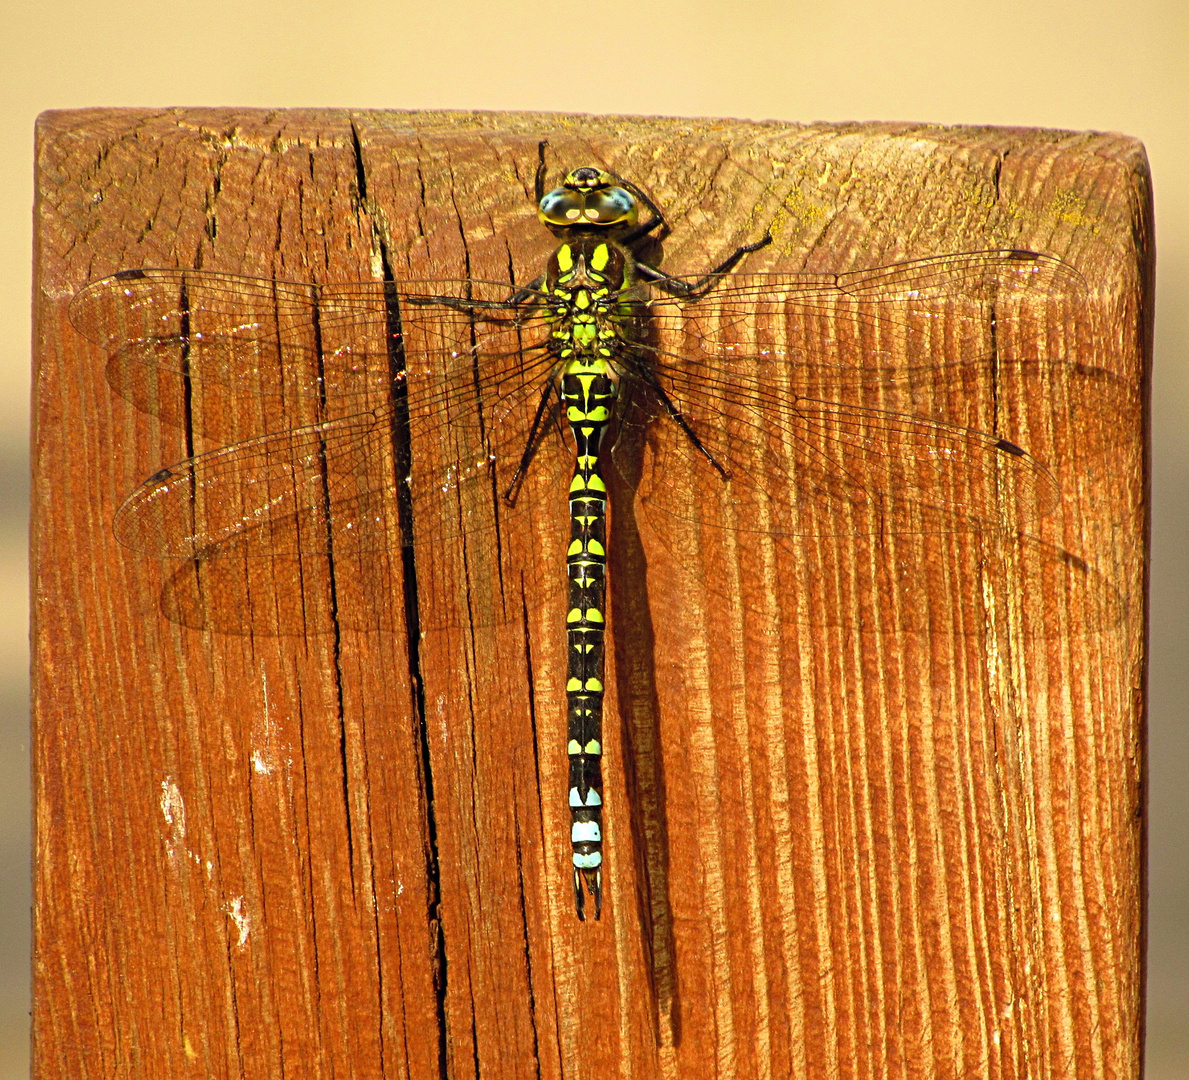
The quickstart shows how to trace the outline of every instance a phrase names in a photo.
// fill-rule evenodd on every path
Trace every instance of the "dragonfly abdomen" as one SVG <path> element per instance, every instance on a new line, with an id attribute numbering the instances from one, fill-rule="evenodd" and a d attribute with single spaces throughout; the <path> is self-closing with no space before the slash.
<path id="1" fill-rule="evenodd" d="M 570 490 L 571 542 L 568 550 L 569 608 L 567 618 L 568 667 L 567 688 L 569 780 L 575 899 L 579 918 L 584 918 L 584 883 L 594 901 L 596 920 L 601 912 L 602 822 L 602 780 L 601 776 L 606 564 L 606 485 L 599 466 L 599 449 L 616 397 L 616 386 L 606 361 L 592 357 L 569 360 L 562 375 L 562 395 L 578 451 Z"/>

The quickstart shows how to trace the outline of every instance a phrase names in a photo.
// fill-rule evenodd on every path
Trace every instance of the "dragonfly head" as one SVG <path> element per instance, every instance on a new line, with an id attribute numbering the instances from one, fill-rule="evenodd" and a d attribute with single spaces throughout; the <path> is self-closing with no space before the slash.
<path id="1" fill-rule="evenodd" d="M 608 231 L 622 227 L 630 228 L 635 225 L 638 215 L 638 202 L 635 196 L 621 184 L 615 176 L 597 168 L 588 166 L 573 170 L 564 178 L 562 186 L 547 193 L 541 200 L 539 206 L 539 219 L 554 231 L 584 228 L 596 231 Z"/>

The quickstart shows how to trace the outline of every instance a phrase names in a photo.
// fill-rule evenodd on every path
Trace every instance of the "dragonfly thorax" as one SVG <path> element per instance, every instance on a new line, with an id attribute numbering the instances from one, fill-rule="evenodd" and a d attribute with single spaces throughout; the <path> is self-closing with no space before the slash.
<path id="1" fill-rule="evenodd" d="M 556 351 L 561 356 L 584 355 L 611 358 L 630 336 L 631 305 L 622 298 L 628 279 L 630 262 L 618 245 L 593 238 L 580 238 L 559 246 L 550 261 L 546 276 L 546 292 Z"/>

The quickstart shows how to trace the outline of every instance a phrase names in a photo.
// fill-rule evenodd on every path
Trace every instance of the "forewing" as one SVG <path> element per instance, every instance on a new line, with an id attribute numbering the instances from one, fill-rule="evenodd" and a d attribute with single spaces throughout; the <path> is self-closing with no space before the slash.
<path id="1" fill-rule="evenodd" d="M 211 394 L 264 400 L 279 419 L 330 420 L 386 404 L 403 369 L 435 377 L 442 372 L 442 359 L 478 348 L 487 352 L 518 339 L 507 330 L 532 321 L 538 295 L 527 292 L 521 305 L 508 305 L 508 284 L 445 280 L 400 282 L 365 281 L 313 284 L 190 270 L 146 269 L 130 270 L 88 285 L 73 299 L 69 317 L 79 332 L 109 352 L 108 376 L 114 389 L 146 412 L 177 423 L 193 423 L 178 403 L 194 387 Z M 416 346 L 403 341 L 402 331 L 415 333 Z"/>
<path id="2" fill-rule="evenodd" d="M 1084 286 L 1077 270 L 1055 257 L 1010 248 L 939 256 L 842 274 L 731 273 L 696 302 L 658 292 L 648 303 L 649 314 L 662 338 L 682 340 L 682 354 L 702 353 L 711 360 L 727 360 L 740 355 L 769 355 L 800 363 L 827 355 L 830 363 L 855 367 L 923 363 L 943 349 L 950 360 L 986 355 L 987 311 L 1010 300 L 1047 299 L 1074 293 Z"/>

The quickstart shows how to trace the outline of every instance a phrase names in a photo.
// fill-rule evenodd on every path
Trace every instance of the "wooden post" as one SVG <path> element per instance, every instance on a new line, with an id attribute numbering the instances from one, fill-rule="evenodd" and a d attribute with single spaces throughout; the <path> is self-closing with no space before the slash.
<path id="1" fill-rule="evenodd" d="M 1150 190 L 1142 146 L 1118 135 L 895 125 L 816 126 L 542 115 L 118 110 L 45 114 L 38 129 L 35 445 L 36 1061 L 40 1077 L 456 1077 L 1137 1078 L 1141 1023 L 1147 392 L 1152 259 Z M 758 547 L 739 531 L 647 514 L 647 498 L 613 504 L 605 771 L 608 869 L 604 918 L 579 924 L 573 912 L 566 793 L 563 603 L 564 498 L 495 546 L 481 536 L 345 563 L 293 557 L 207 577 L 121 548 L 110 525 L 122 497 L 158 467 L 254 432 L 249 422 L 186 434 L 162 405 L 143 412 L 108 386 L 109 357 L 70 328 L 68 302 L 84 283 L 132 267 L 192 267 L 287 280 L 443 279 L 532 280 L 553 247 L 531 204 L 540 141 L 554 181 L 578 164 L 602 164 L 641 186 L 666 213 L 665 270 L 692 276 L 770 228 L 774 241 L 745 270 L 843 272 L 953 252 L 1024 248 L 1062 259 L 1080 273 L 1012 299 L 940 294 L 925 321 L 910 300 L 824 321 L 790 388 L 824 398 L 825 351 L 851 358 L 839 383 L 865 405 L 986 431 L 1027 447 L 1061 486 L 1052 512 L 996 527 L 863 531 L 840 509 L 837 528 Z M 405 633 L 415 600 L 423 634 Z M 684 484 L 681 462 L 657 481 Z"/>

